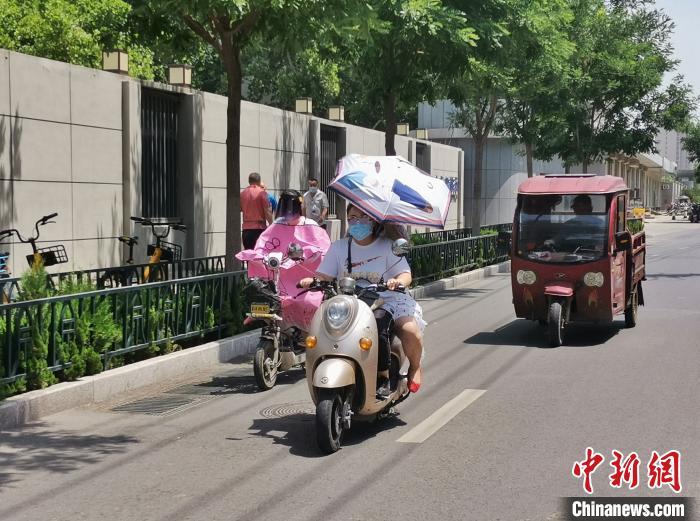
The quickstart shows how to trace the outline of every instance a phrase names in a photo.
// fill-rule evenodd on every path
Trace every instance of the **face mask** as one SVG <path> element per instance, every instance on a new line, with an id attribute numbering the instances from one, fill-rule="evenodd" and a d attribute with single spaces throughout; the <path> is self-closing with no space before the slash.
<path id="1" fill-rule="evenodd" d="M 359 240 L 363 240 L 367 238 L 372 232 L 373 227 L 371 223 L 357 223 L 349 226 L 349 233 L 354 239 Z"/>
<path id="2" fill-rule="evenodd" d="M 318 189 L 317 187 L 310 187 L 309 190 L 310 193 L 313 194 L 317 193 Z"/>

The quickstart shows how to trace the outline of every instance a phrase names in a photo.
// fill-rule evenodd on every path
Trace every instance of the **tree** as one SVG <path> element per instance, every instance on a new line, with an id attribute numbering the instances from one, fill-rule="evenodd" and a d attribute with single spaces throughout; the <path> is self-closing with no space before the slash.
<path id="1" fill-rule="evenodd" d="M 440 0 L 373 0 L 368 3 L 376 14 L 378 19 L 377 23 L 369 27 L 370 31 L 366 42 L 361 42 L 346 51 L 350 63 L 358 64 L 347 77 L 351 78 L 350 85 L 355 87 L 355 99 L 361 98 L 378 113 L 383 114 L 386 155 L 395 155 L 395 139 L 398 107 L 407 106 L 414 107 L 423 100 L 434 101 L 447 77 L 466 65 L 465 57 L 476 43 L 477 37 L 464 11 Z"/>
<path id="2" fill-rule="evenodd" d="M 683 149 L 688 153 L 688 157 L 691 162 L 695 163 L 695 171 L 696 183 L 700 183 L 700 123 L 697 121 L 693 121 L 686 126 L 683 130 L 686 135 L 681 140 Z"/>
<path id="3" fill-rule="evenodd" d="M 449 89 L 449 97 L 456 109 L 451 116 L 453 126 L 463 128 L 472 137 L 474 144 L 474 160 L 470 223 L 473 232 L 478 234 L 481 227 L 481 192 L 483 172 L 483 158 L 486 142 L 496 127 L 503 108 L 506 94 L 511 87 L 514 73 L 512 61 L 517 42 L 512 36 L 514 27 L 520 25 L 523 18 L 523 8 L 527 0 L 506 0 L 492 3 L 476 3 L 472 17 L 481 21 L 478 32 L 479 44 L 467 61 L 468 65 L 466 72 L 454 80 Z"/>
<path id="4" fill-rule="evenodd" d="M 214 49 L 220 59 L 226 75 L 228 104 L 227 109 L 226 172 L 227 185 L 226 225 L 226 269 L 230 271 L 237 265 L 233 254 L 241 249 L 240 176 L 241 100 L 243 75 L 242 54 L 258 36 L 266 35 L 284 44 L 295 39 L 298 28 L 305 27 L 307 31 L 325 31 L 324 22 L 335 28 L 344 25 L 362 27 L 368 17 L 352 15 L 351 10 L 356 3 L 315 0 L 213 0 L 205 2 L 198 0 L 150 0 L 147 5 L 156 12 L 177 17 L 195 34 Z M 343 22 L 331 24 L 332 16 Z"/>
<path id="5" fill-rule="evenodd" d="M 562 129 L 561 111 L 569 103 L 560 93 L 570 74 L 569 59 L 575 48 L 568 38 L 566 30 L 573 17 L 567 1 L 558 0 L 536 0 L 526 5 L 522 17 L 523 23 L 512 28 L 510 38 L 516 45 L 510 45 L 512 74 L 512 80 L 505 92 L 504 104 L 498 130 L 510 136 L 513 141 L 524 144 L 528 177 L 533 177 L 533 158 L 551 160 L 551 152 L 539 145 L 550 140 Z"/>
<path id="6" fill-rule="evenodd" d="M 504 105 L 503 101 L 504 93 L 510 80 L 507 73 L 495 66 L 473 60 L 468 77 L 453 93 L 451 97 L 457 108 L 451 117 L 453 126 L 463 128 L 472 137 L 474 144 L 474 160 L 472 194 L 471 225 L 472 233 L 478 234 L 481 227 L 481 192 L 483 172 L 483 157 L 486 143 L 497 123 L 497 119 Z"/>
<path id="7" fill-rule="evenodd" d="M 566 131 L 546 145 L 548 153 L 557 153 L 567 166 L 581 163 L 585 173 L 589 164 L 613 153 L 623 153 L 630 155 L 653 150 L 655 137 L 661 128 L 670 129 L 682 124 L 692 110 L 693 102 L 689 95 L 691 89 L 682 83 L 672 85 L 664 91 L 660 88 L 663 75 L 675 68 L 670 41 L 673 23 L 663 11 L 649 8 L 652 0 L 617 0 L 608 4 L 603 0 L 574 0 L 573 5 L 574 18 L 570 28 L 570 37 L 577 47 L 571 58 L 572 73 L 563 93 L 570 103 L 563 115 Z"/>
<path id="8" fill-rule="evenodd" d="M 0 0 L 0 12 L 2 16 L 0 27 L 0 47 L 15 51 L 93 68 L 100 68 L 103 49 L 120 48 L 128 51 L 130 58 L 130 72 L 132 76 L 149 79 L 153 78 L 153 54 L 147 46 L 131 33 L 129 25 L 131 6 L 123 0 Z"/>

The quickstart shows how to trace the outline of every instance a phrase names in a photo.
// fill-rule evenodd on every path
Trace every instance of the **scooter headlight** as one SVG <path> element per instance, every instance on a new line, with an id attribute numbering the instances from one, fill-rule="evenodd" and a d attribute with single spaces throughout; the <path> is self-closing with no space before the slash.
<path id="1" fill-rule="evenodd" d="M 535 283 L 537 279 L 535 272 L 527 270 L 518 270 L 516 277 L 517 282 L 522 285 L 531 285 Z"/>
<path id="2" fill-rule="evenodd" d="M 604 283 L 604 275 L 600 272 L 587 272 L 584 277 L 584 285 L 591 287 L 602 287 Z"/>
<path id="3" fill-rule="evenodd" d="M 337 331 L 346 328 L 349 324 L 352 318 L 352 302 L 349 298 L 341 297 L 336 297 L 328 303 L 325 314 L 326 322 L 330 329 Z"/>

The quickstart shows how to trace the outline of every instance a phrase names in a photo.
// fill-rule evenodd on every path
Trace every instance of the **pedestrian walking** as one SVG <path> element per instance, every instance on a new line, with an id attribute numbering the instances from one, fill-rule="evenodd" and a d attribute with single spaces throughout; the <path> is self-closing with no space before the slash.
<path id="1" fill-rule="evenodd" d="M 303 209 L 305 217 L 312 219 L 318 223 L 324 230 L 326 227 L 325 221 L 328 213 L 329 205 L 327 196 L 318 187 L 318 181 L 314 178 L 310 178 L 308 181 L 308 190 L 303 197 Z"/>
<path id="2" fill-rule="evenodd" d="M 243 215 L 242 232 L 242 241 L 244 249 L 253 249 L 258 238 L 265 229 L 273 220 L 271 208 L 267 193 L 261 184 L 261 179 L 259 173 L 254 172 L 249 175 L 249 186 L 241 192 L 240 199 L 241 207 L 241 211 Z"/>

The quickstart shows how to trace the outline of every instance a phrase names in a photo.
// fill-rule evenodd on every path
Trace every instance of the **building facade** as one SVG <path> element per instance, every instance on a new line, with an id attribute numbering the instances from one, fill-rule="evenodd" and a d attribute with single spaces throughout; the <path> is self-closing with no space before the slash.
<path id="1" fill-rule="evenodd" d="M 130 77 L 6 51 L 0 49 L 0 229 L 13 228 L 28 234 L 39 217 L 57 212 L 56 223 L 42 227 L 41 245 L 64 244 L 70 262 L 51 268 L 56 271 L 120 265 L 126 254 L 117 236 L 136 235 L 140 238 L 135 254 L 135 262 L 145 262 L 150 232 L 129 220 L 133 216 L 180 218 L 188 228 L 187 233 L 175 232 L 169 240 L 182 246 L 184 257 L 219 255 L 225 253 L 226 207 L 226 98 L 215 94 L 139 80 Z M 241 188 L 246 186 L 249 172 L 259 172 L 271 193 L 287 188 L 305 189 L 308 177 L 318 177 L 323 188 L 334 175 L 336 161 L 346 153 L 384 155 L 384 133 L 378 131 L 243 101 L 241 124 Z M 396 151 L 437 177 L 462 179 L 463 152 L 458 148 L 397 135 Z M 27 244 L 2 242 L 0 249 L 11 252 L 10 270 L 17 275 L 27 267 L 24 256 L 32 251 Z M 461 198 L 450 211 L 447 227 L 462 227 Z"/>

